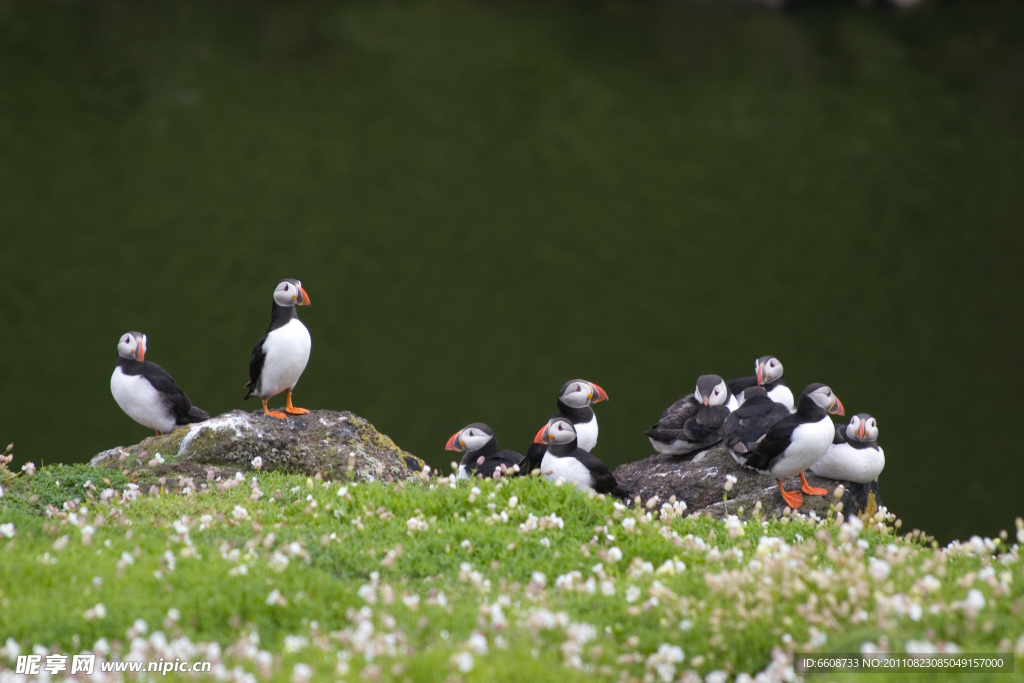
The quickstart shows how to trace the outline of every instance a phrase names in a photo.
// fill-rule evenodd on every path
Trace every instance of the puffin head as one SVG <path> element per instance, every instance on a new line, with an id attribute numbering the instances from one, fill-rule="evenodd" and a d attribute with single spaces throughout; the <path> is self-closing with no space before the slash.
<path id="1" fill-rule="evenodd" d="M 702 375 L 698 379 L 694 394 L 696 400 L 706 406 L 713 406 L 724 405 L 728 400 L 730 393 L 723 378 L 717 375 L 709 374 L 711 375 Z"/>
<path id="2" fill-rule="evenodd" d="M 779 360 L 773 356 L 762 356 L 755 361 L 755 370 L 758 385 L 765 385 L 782 377 L 783 375 L 783 366 Z"/>
<path id="3" fill-rule="evenodd" d="M 575 429 L 571 421 L 563 417 L 557 416 L 550 419 L 537 433 L 534 439 L 534 443 L 545 444 L 568 444 L 574 442 L 577 437 Z"/>
<path id="4" fill-rule="evenodd" d="M 853 416 L 846 428 L 846 435 L 848 439 L 860 442 L 872 442 L 877 441 L 878 435 L 877 419 L 866 413 L 861 413 Z"/>
<path id="5" fill-rule="evenodd" d="M 289 307 L 299 305 L 310 305 L 310 300 L 300 281 L 295 279 L 287 278 L 280 281 L 276 287 L 273 296 L 276 303 L 281 306 Z"/>
<path id="6" fill-rule="evenodd" d="M 480 449 L 494 438 L 494 432 L 489 426 L 483 423 L 473 423 L 453 434 L 448 440 L 445 447 L 446 450 L 457 451 L 475 451 Z"/>
<path id="7" fill-rule="evenodd" d="M 576 379 L 565 383 L 563 386 L 559 395 L 559 400 L 573 408 L 581 408 L 588 405 L 602 401 L 608 400 L 608 396 L 604 389 L 594 383 L 580 379 Z"/>
<path id="8" fill-rule="evenodd" d="M 124 333 L 119 340 L 117 347 L 119 356 L 129 359 L 141 362 L 145 360 L 145 356 L 147 343 L 147 338 L 145 334 L 135 331 L 132 331 Z"/>
<path id="9" fill-rule="evenodd" d="M 803 395 L 809 398 L 819 406 L 826 410 L 829 414 L 838 415 L 845 415 L 845 410 L 841 402 L 828 386 L 820 383 L 815 383 L 810 385 L 804 390 Z"/>

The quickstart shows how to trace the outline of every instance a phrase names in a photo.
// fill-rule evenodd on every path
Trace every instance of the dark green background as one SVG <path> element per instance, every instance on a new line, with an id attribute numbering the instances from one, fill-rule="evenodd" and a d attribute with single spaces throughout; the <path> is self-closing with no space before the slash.
<path id="1" fill-rule="evenodd" d="M 488 421 L 504 446 L 522 450 L 551 412 L 561 383 L 578 375 L 601 383 L 612 399 L 600 408 L 600 457 L 615 465 L 651 452 L 643 431 L 703 373 L 750 375 L 756 355 L 777 354 L 796 393 L 812 380 L 829 383 L 852 412 L 876 415 L 888 461 L 881 483 L 885 501 L 905 522 L 945 539 L 1012 528 L 1024 472 L 1017 436 L 1022 314 L 1021 215 L 1024 208 L 1024 13 L 1021 2 L 935 2 L 911 12 L 859 8 L 853 3 L 808 3 L 780 13 L 711 3 L 192 3 L 4 3 L 0 8 L 0 333 L 0 440 L 16 442 L 17 463 L 82 462 L 101 450 L 147 437 L 111 400 L 108 382 L 119 334 L 134 328 L 149 334 L 149 358 L 169 369 L 197 403 L 214 414 L 258 405 L 241 401 L 251 346 L 266 329 L 272 289 L 281 276 L 301 278 L 313 302 L 300 312 L 314 339 L 312 358 L 295 396 L 298 406 L 353 410 L 433 465 L 448 465 L 445 439 L 470 421 Z"/>

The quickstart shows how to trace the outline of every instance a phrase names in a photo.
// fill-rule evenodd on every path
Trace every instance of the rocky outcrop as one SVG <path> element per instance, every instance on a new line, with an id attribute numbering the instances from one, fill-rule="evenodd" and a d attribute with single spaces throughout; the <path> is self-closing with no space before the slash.
<path id="1" fill-rule="evenodd" d="M 687 503 L 687 512 L 704 512 L 720 518 L 743 509 L 743 516 L 749 517 L 759 500 L 761 504 L 761 515 L 765 517 L 781 517 L 787 507 L 780 494 L 774 477 L 738 465 L 726 449 L 719 446 L 688 457 L 655 455 L 643 460 L 619 466 L 613 473 L 622 486 L 645 502 L 656 495 L 662 503 L 673 496 Z M 800 513 L 809 514 L 812 510 L 820 517 L 827 516 L 831 505 L 839 503 L 833 494 L 840 483 L 845 487 L 842 499 L 844 514 L 874 513 L 881 504 L 877 481 L 867 484 L 834 481 L 808 472 L 807 477 L 810 484 L 829 490 L 825 496 L 804 495 Z M 786 490 L 798 489 L 801 481 L 795 476 L 785 482 Z M 730 491 L 726 492 L 727 474 L 737 478 Z"/>
<path id="2" fill-rule="evenodd" d="M 319 410 L 282 420 L 264 415 L 262 411 L 248 412 L 236 410 L 199 423 L 184 426 L 168 434 L 148 438 L 135 445 L 110 449 L 95 456 L 88 464 L 125 470 L 146 481 L 182 476 L 207 478 L 212 475 L 227 478 L 237 473 L 257 470 L 320 475 L 325 479 L 363 481 L 408 479 L 423 469 L 425 462 L 397 447 L 390 438 L 379 432 L 366 420 L 349 412 Z"/>

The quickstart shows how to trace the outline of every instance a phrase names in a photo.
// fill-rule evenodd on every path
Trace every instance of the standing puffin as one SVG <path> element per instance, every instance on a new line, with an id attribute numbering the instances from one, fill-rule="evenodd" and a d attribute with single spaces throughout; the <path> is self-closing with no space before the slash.
<path id="1" fill-rule="evenodd" d="M 553 481 L 560 479 L 573 484 L 582 492 L 592 488 L 596 493 L 609 494 L 625 500 L 629 500 L 629 492 L 622 488 L 604 463 L 587 451 L 579 448 L 575 429 L 571 420 L 561 416 L 554 416 L 536 433 L 534 443 L 547 445 L 541 461 L 541 472 L 546 479 Z"/>
<path id="2" fill-rule="evenodd" d="M 742 404 L 743 398 L 742 394 L 745 389 L 754 386 L 764 386 L 769 398 L 785 406 L 790 412 L 794 412 L 794 398 L 792 392 L 784 382 L 782 364 L 775 356 L 766 355 L 755 360 L 755 376 L 746 377 L 729 380 L 727 384 L 731 394 L 728 405 L 730 410 L 734 410 Z"/>
<path id="3" fill-rule="evenodd" d="M 264 414 L 285 420 L 285 413 L 296 415 L 308 413 L 308 409 L 292 406 L 292 392 L 307 364 L 311 348 L 311 339 L 307 328 L 298 320 L 296 305 L 310 305 L 310 300 L 299 280 L 287 278 L 279 282 L 273 293 L 271 320 L 267 333 L 259 339 L 252 351 L 249 370 L 250 378 L 245 399 L 256 396 L 262 399 Z M 269 398 L 283 392 L 287 391 L 285 412 L 270 411 L 267 404 Z"/>
<path id="4" fill-rule="evenodd" d="M 464 451 L 458 470 L 457 478 L 464 479 L 475 475 L 488 478 L 507 474 L 514 475 L 519 472 L 519 467 L 524 459 L 521 454 L 508 450 L 498 450 L 496 438 L 492 429 L 484 423 L 473 423 L 455 433 L 448 439 L 445 448 L 450 451 Z"/>
<path id="5" fill-rule="evenodd" d="M 800 491 L 786 491 L 781 481 L 785 478 L 799 473 L 801 480 L 801 490 L 809 495 L 824 495 L 827 490 L 810 486 L 803 471 L 815 463 L 826 453 L 834 437 L 835 430 L 829 414 L 844 415 L 844 409 L 841 402 L 828 386 L 814 382 L 805 389 L 798 402 L 796 412 L 783 418 L 770 427 L 764 437 L 750 454 L 743 465 L 769 473 L 777 479 L 779 489 L 785 502 L 792 508 L 798 508 L 803 503 Z"/>
<path id="6" fill-rule="evenodd" d="M 702 375 L 698 379 L 694 393 L 681 398 L 664 411 L 659 421 L 646 434 L 658 454 L 685 455 L 708 448 L 722 440 L 724 422 L 729 413 L 726 404 L 730 395 L 725 381 L 719 375 Z"/>
<path id="7" fill-rule="evenodd" d="M 142 332 L 130 331 L 121 336 L 117 346 L 118 356 L 110 382 L 111 392 L 116 402 L 126 414 L 137 422 L 156 431 L 157 435 L 173 431 L 177 426 L 208 420 L 208 413 L 193 405 L 189 399 L 170 374 L 157 364 L 145 360 L 147 337 Z"/>
<path id="8" fill-rule="evenodd" d="M 852 481 L 858 483 L 868 483 L 877 479 L 885 464 L 884 452 L 877 442 L 878 434 L 877 420 L 867 413 L 860 413 L 852 417 L 848 425 L 836 425 L 834 439 L 824 456 L 810 468 L 815 474 L 837 480 Z"/>
<path id="9" fill-rule="evenodd" d="M 723 442 L 738 463 L 744 464 L 750 451 L 754 450 L 759 442 L 765 435 L 770 427 L 781 419 L 790 415 L 790 411 L 783 405 L 770 399 L 764 387 L 756 385 L 746 389 L 743 393 L 743 400 L 737 409 L 730 413 L 725 420 L 723 430 Z"/>
<path id="10" fill-rule="evenodd" d="M 557 412 L 554 417 L 560 416 L 569 419 L 576 430 L 578 447 L 589 452 L 597 445 L 598 425 L 595 413 L 590 404 L 608 400 L 607 392 L 595 383 L 580 379 L 565 382 L 560 392 L 557 402 Z M 540 466 L 545 450 L 544 446 L 533 442 L 528 449 L 524 469 L 526 474 Z"/>

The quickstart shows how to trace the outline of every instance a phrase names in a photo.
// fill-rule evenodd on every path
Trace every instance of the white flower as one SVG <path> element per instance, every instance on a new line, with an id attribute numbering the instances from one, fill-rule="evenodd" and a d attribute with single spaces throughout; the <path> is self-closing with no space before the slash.
<path id="1" fill-rule="evenodd" d="M 464 651 L 453 655 L 452 660 L 461 673 L 467 673 L 473 669 L 474 665 L 474 660 L 473 655 L 469 652 Z"/>
<path id="2" fill-rule="evenodd" d="M 737 478 L 733 475 L 729 474 L 731 475 L 726 475 L 726 482 L 723 489 L 727 492 L 731 491 L 735 483 L 737 482 Z"/>
<path id="3" fill-rule="evenodd" d="M 249 514 L 247 510 L 243 507 L 236 505 L 232 512 L 232 516 L 237 520 L 241 521 L 249 518 Z"/>
<path id="4" fill-rule="evenodd" d="M 16 534 L 16 529 L 14 524 L 9 522 L 9 523 L 0 524 L 0 537 L 13 538 Z"/>
<path id="5" fill-rule="evenodd" d="M 986 606 L 986 601 L 983 593 L 978 588 L 972 588 L 968 593 L 964 603 L 964 609 L 969 615 L 973 616 Z"/>
<path id="6" fill-rule="evenodd" d="M 253 469 L 258 471 L 262 469 L 263 462 L 261 456 L 257 456 L 251 461 L 251 465 Z"/>
<path id="7" fill-rule="evenodd" d="M 313 673 L 313 669 L 308 664 L 302 663 L 296 663 L 293 668 L 292 683 L 305 683 L 311 680 Z"/>
<path id="8" fill-rule="evenodd" d="M 609 562 L 614 563 L 618 562 L 622 559 L 623 555 L 622 551 L 617 547 L 613 547 L 608 550 L 607 556 Z"/>

